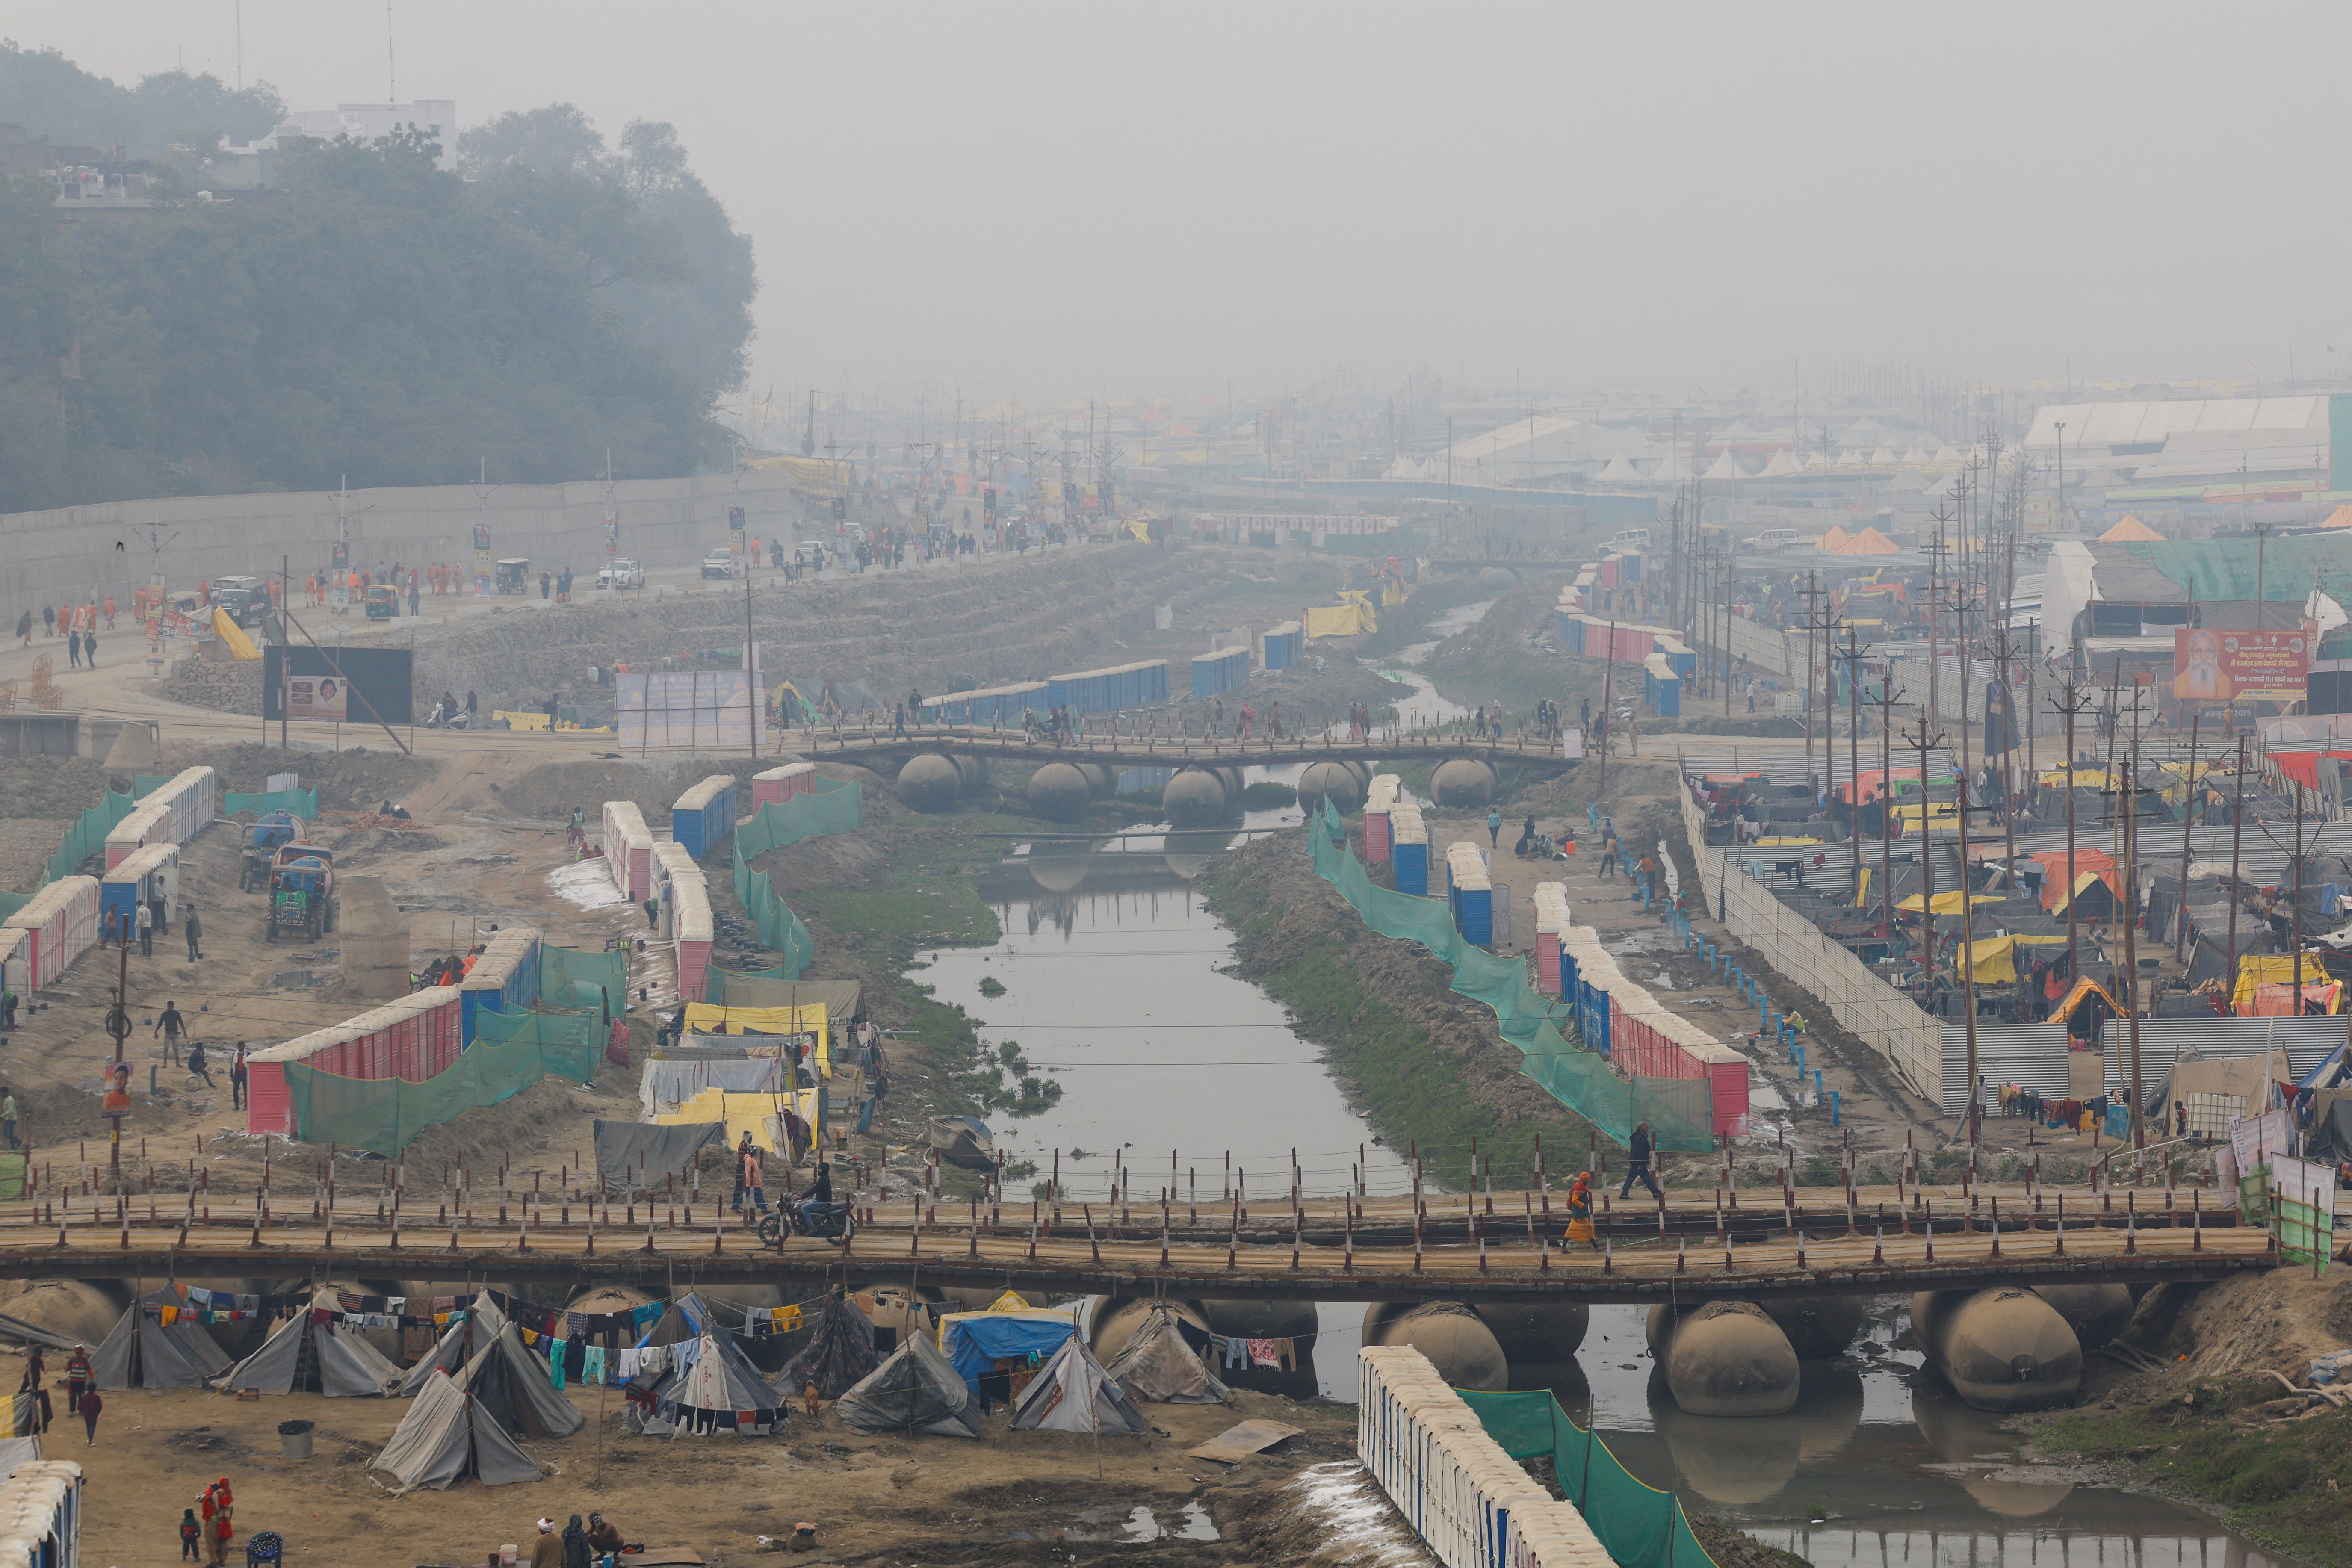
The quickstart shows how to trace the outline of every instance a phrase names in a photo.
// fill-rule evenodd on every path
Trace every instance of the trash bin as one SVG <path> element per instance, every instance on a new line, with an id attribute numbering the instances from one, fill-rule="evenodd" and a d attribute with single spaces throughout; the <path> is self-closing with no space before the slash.
<path id="1" fill-rule="evenodd" d="M 297 1419 L 279 1423 L 278 1428 L 284 1457 L 290 1459 L 309 1459 L 312 1455 L 315 1422 Z"/>

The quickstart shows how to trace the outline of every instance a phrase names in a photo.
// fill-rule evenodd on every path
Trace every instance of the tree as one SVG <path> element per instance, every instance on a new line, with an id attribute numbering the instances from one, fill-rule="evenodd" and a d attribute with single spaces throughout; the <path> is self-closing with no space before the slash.
<path id="1" fill-rule="evenodd" d="M 611 159 L 601 133 L 581 110 L 571 104 L 556 104 L 531 110 L 509 112 L 458 136 L 457 163 L 467 175 L 478 176 L 521 167 L 547 175 L 609 176 Z"/>
<path id="2" fill-rule="evenodd" d="M 124 145 L 130 157 L 152 157 L 174 142 L 200 143 L 225 139 L 243 142 L 265 135 L 285 118 L 285 105 L 267 82 L 236 91 L 214 77 L 174 70 L 147 77 L 133 90 L 84 71 L 54 49 L 26 49 L 10 41 L 0 41 L 0 101 L 7 120 L 24 124 L 33 136 L 48 136 L 57 144 Z"/>

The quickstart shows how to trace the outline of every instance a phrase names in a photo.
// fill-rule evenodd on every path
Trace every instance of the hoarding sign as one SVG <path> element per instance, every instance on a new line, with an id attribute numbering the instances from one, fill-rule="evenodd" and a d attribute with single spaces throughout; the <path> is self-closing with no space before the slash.
<path id="1" fill-rule="evenodd" d="M 2186 701 L 2258 701 L 2285 703 L 2302 700 L 2306 695 L 2312 637 L 2301 630 L 2265 631 L 2183 627 L 2175 629 L 2173 687 L 2175 698 Z"/>
<path id="2" fill-rule="evenodd" d="M 294 721 L 344 722 L 348 701 L 347 682 L 332 676 L 320 678 L 295 676 L 288 681 L 288 716 Z"/>

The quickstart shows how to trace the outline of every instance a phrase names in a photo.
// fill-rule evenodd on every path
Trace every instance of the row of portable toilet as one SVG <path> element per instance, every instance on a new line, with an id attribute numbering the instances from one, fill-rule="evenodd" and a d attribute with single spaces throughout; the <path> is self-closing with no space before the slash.
<path id="1" fill-rule="evenodd" d="M 1494 942 L 1494 894 L 1486 857 L 1469 840 L 1459 840 L 1450 846 L 1446 855 L 1448 904 L 1455 926 L 1466 941 L 1483 947 Z"/>
<path id="2" fill-rule="evenodd" d="M 653 837 L 646 826 L 641 810 L 633 801 L 606 801 L 603 806 L 603 848 L 607 868 L 618 889 L 630 902 L 642 903 L 651 897 L 654 880 Z"/>
<path id="3" fill-rule="evenodd" d="M 1607 620 L 1563 605 L 1556 605 L 1553 620 L 1554 637 L 1567 654 L 1607 660 L 1622 664 L 1644 665 L 1653 654 L 1664 653 L 1675 675 L 1687 676 L 1696 667 L 1696 657 L 1673 628 Z"/>
<path id="4" fill-rule="evenodd" d="M 1586 1047 L 1603 1055 L 1623 1076 L 1704 1080 L 1707 1085 L 1712 1131 L 1743 1136 L 1748 1127 L 1751 1065 L 1745 1056 L 1661 1004 L 1648 989 L 1624 973 L 1592 928 L 1564 923 L 1559 936 L 1557 994 L 1574 1009 Z"/>
<path id="5" fill-rule="evenodd" d="M 1421 1352 L 1408 1345 L 1363 1345 L 1359 1352 L 1359 1458 L 1365 1469 L 1444 1568 L 1613 1568 L 1612 1561 L 1574 1505 L 1554 1498 L 1488 1434 L 1476 1415 Z"/>
<path id="6" fill-rule="evenodd" d="M 459 984 L 461 1044 L 469 1047 L 477 1037 L 477 1016 L 481 1012 L 527 1011 L 539 1001 L 541 933 L 534 928 L 504 925 L 491 935 Z"/>
<path id="7" fill-rule="evenodd" d="M 1171 691 L 1166 661 L 1150 660 L 1100 669 L 1050 676 L 1046 683 L 1045 708 L 1066 708 L 1075 714 L 1119 711 L 1169 700 Z"/>
<path id="8" fill-rule="evenodd" d="M 1197 697 L 1219 695 L 1242 689 L 1247 685 L 1250 675 L 1250 651 L 1245 645 L 1194 657 L 1192 661 L 1192 694 Z"/>
<path id="9" fill-rule="evenodd" d="M 207 766 L 188 768 L 139 799 L 131 813 L 110 829 L 104 842 L 104 865 L 110 870 L 142 847 L 156 844 L 184 845 L 213 820 L 218 800 L 215 770 Z"/>
<path id="10" fill-rule="evenodd" d="M 30 1459 L 19 1464 L 0 1484 L 0 1568 L 79 1568 L 85 1480 L 82 1466 L 67 1460 Z"/>
<path id="11" fill-rule="evenodd" d="M 462 991 L 438 985 L 422 989 L 336 1024 L 260 1050 L 248 1057 L 247 1132 L 296 1137 L 296 1119 L 285 1069 L 295 1063 L 340 1077 L 365 1080 L 401 1079 L 413 1084 L 436 1077 L 457 1063 L 466 1042 Z"/>
<path id="12" fill-rule="evenodd" d="M 735 829 L 737 783 L 731 774 L 718 774 L 705 778 L 682 794 L 672 806 L 672 837 L 698 861 L 709 854 Z"/>
<path id="13" fill-rule="evenodd" d="M 1396 890 L 1424 898 L 1430 894 L 1429 841 L 1426 826 L 1418 804 L 1399 797 L 1391 804 L 1387 820 Z"/>
<path id="14" fill-rule="evenodd" d="M 1538 988 L 1547 994 L 1558 997 L 1561 993 L 1561 939 L 1570 926 L 1570 909 L 1564 882 L 1546 881 L 1537 883 L 1533 890 L 1533 907 Z"/>
<path id="15" fill-rule="evenodd" d="M 714 931 L 707 879 L 701 866 L 684 846 L 672 841 L 658 841 L 653 846 L 656 863 L 657 936 L 674 945 L 680 1001 L 702 1000 L 706 993 Z"/>
<path id="16" fill-rule="evenodd" d="M 751 811 L 755 814 L 766 805 L 779 805 L 798 795 L 813 793 L 819 779 L 814 763 L 801 761 L 755 773 L 751 781 Z"/>
<path id="17" fill-rule="evenodd" d="M 1652 652 L 1643 662 L 1644 701 L 1652 712 L 1662 717 L 1678 717 L 1681 684 L 1665 652 Z"/>
<path id="18" fill-rule="evenodd" d="M 119 921 L 134 921 L 138 906 L 162 898 L 167 909 L 175 908 L 181 846 L 173 843 L 160 842 L 145 845 L 109 868 L 101 879 L 100 930 L 110 915 Z M 117 930 L 134 929 L 118 923 Z"/>
<path id="19" fill-rule="evenodd" d="M 972 689 L 924 699 L 925 722 L 958 727 L 992 728 L 1021 725 L 1024 714 L 1032 710 L 1043 712 L 1048 706 L 1046 681 L 1029 681 L 994 688 Z"/>
<path id="20" fill-rule="evenodd" d="M 1380 773 L 1373 776 L 1368 784 L 1363 810 L 1363 847 L 1367 865 L 1382 863 L 1391 858 L 1393 808 L 1398 800 L 1402 783 L 1396 774 Z"/>
<path id="21" fill-rule="evenodd" d="M 1268 671 L 1289 668 L 1297 662 L 1303 647 L 1304 634 L 1301 623 L 1293 620 L 1281 623 L 1263 633 L 1261 664 Z"/>
<path id="22" fill-rule="evenodd" d="M 59 982 L 74 960 L 96 944 L 100 931 L 101 884 L 89 876 L 72 876 L 51 881 L 37 889 L 17 911 L 0 922 L 0 967 L 21 996 Z"/>

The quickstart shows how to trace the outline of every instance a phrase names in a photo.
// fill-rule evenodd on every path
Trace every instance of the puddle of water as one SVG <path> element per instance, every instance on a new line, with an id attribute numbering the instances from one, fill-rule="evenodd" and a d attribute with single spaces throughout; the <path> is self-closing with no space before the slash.
<path id="1" fill-rule="evenodd" d="M 578 861 L 557 868 L 547 876 L 550 888 L 558 896 L 579 908 L 593 910 L 617 905 L 625 901 L 605 862 L 601 858 Z"/>

